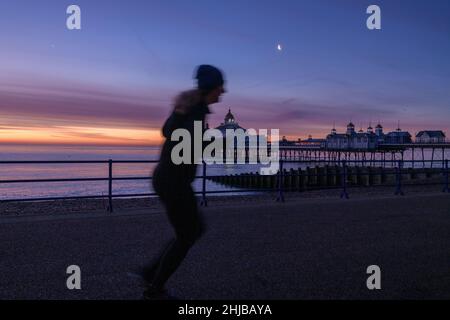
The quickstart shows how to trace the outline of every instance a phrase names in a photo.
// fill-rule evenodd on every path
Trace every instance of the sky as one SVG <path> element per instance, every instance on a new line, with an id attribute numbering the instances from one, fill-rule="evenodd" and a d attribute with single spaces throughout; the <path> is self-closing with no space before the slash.
<path id="1" fill-rule="evenodd" d="M 414 134 L 420 130 L 442 130 L 450 135 L 450 0 L 419 1 L 395 0 L 384 1 L 346 0 L 244 0 L 185 0 L 181 1 L 123 0 L 16 0 L 12 1 L 0 0 L 0 143 L 30 143 L 94 145 L 156 145 L 163 141 L 159 130 L 172 108 L 174 98 L 179 92 L 192 88 L 195 67 L 201 64 L 213 64 L 225 72 L 227 92 L 219 103 L 211 106 L 210 127 L 219 125 L 230 107 L 241 127 L 259 129 L 280 129 L 280 134 L 291 139 L 326 136 L 335 124 L 338 132 L 344 131 L 348 122 L 352 121 L 358 130 L 381 122 L 386 131 L 395 130 L 399 121 L 401 128 Z M 375 3 L 381 8 L 381 30 L 368 30 L 366 8 Z M 67 30 L 67 6 L 75 4 L 81 8 L 81 30 Z"/>

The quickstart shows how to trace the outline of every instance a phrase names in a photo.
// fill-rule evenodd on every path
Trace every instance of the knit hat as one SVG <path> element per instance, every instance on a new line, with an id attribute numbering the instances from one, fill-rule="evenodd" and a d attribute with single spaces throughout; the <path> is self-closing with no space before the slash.
<path id="1" fill-rule="evenodd" d="M 198 87 L 199 89 L 207 91 L 214 89 L 219 86 L 222 86 L 224 83 L 224 79 L 222 71 L 215 67 L 210 65 L 200 65 L 197 69 L 195 79 L 197 79 Z"/>

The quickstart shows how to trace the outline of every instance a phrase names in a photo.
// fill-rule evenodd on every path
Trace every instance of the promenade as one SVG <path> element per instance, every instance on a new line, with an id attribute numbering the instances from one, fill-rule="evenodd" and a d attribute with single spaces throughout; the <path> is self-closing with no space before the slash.
<path id="1" fill-rule="evenodd" d="M 208 226 L 207 232 L 191 251 L 183 265 L 168 283 L 171 292 L 182 299 L 431 299 L 450 298 L 450 195 L 437 192 L 432 194 L 396 196 L 388 195 L 357 197 L 346 200 L 335 198 L 314 199 L 287 198 L 285 203 L 277 203 L 271 198 L 249 201 L 212 203 L 203 210 Z M 0 299 L 141 299 L 141 289 L 137 280 L 127 276 L 127 271 L 135 268 L 151 258 L 171 236 L 171 230 L 162 209 L 118 209 L 112 214 L 104 212 L 84 212 L 69 214 L 16 216 L 12 215 L 0 217 Z M 81 269 L 81 290 L 67 290 L 66 285 L 66 267 L 77 264 Z M 381 290 L 368 290 L 366 286 L 366 270 L 369 265 L 378 265 L 381 269 Z"/>

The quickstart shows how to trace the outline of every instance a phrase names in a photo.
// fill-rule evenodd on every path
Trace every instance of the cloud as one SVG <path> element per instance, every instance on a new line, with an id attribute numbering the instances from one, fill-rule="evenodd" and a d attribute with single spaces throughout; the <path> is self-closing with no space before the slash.
<path id="1" fill-rule="evenodd" d="M 64 82 L 56 84 L 11 84 L 0 86 L 0 130 L 8 131 L 21 130 L 51 131 L 62 138 L 75 138 L 84 139 L 129 141 L 130 143 L 143 140 L 107 131 L 93 132 L 87 128 L 106 128 L 117 129 L 136 130 L 149 130 L 158 133 L 171 108 L 171 97 L 168 92 L 155 93 L 129 92 L 105 88 L 88 87 Z M 423 116 L 417 119 L 417 115 L 400 103 L 402 97 L 391 97 L 393 102 L 390 106 L 388 97 L 381 96 L 368 102 L 356 94 L 343 101 L 326 97 L 315 100 L 308 100 L 297 96 L 269 97 L 258 98 L 236 95 L 225 96 L 221 104 L 210 106 L 213 113 L 208 120 L 211 127 L 219 126 L 230 106 L 240 125 L 246 128 L 264 129 L 279 128 L 280 134 L 303 137 L 309 134 L 324 135 L 329 132 L 334 121 L 338 130 L 342 130 L 350 120 L 365 127 L 372 121 L 372 125 L 379 120 L 386 126 L 396 126 L 397 120 L 401 120 L 404 127 L 419 129 L 421 124 L 429 126 L 433 123 L 433 116 Z M 86 129 L 69 130 L 68 127 L 77 127 Z M 434 122 L 445 124 L 443 120 Z M 398 105 L 401 107 L 392 107 L 392 104 Z M 448 126 L 440 127 L 445 130 Z"/>
<path id="2" fill-rule="evenodd" d="M 160 127 L 164 119 L 170 111 L 170 102 L 158 97 L 145 99 L 145 97 L 136 97 L 122 96 L 113 92 L 70 90 L 62 89 L 30 88 L 23 88 L 19 91 L 8 92 L 4 90 L 0 90 L 0 113 L 2 117 L 0 124 L 5 126 L 5 118 L 21 120 L 25 120 L 27 127 L 34 126 L 48 126 L 63 125 L 68 123 L 77 125 L 137 128 L 147 129 Z M 10 122 L 8 124 L 18 128 L 18 124 Z"/>

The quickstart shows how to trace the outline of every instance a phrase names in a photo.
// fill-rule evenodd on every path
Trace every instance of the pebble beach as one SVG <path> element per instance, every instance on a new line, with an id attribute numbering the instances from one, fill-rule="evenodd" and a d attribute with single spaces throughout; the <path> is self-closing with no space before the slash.
<path id="1" fill-rule="evenodd" d="M 82 199 L 39 201 L 7 202 L 0 201 L 0 216 L 23 215 L 48 215 L 67 214 L 85 212 L 107 212 L 108 204 L 108 198 L 101 198 L 99 199 Z M 267 201 L 276 201 L 278 194 L 277 192 L 269 191 L 255 194 L 229 195 L 207 195 L 208 206 L 213 206 L 218 205 L 222 206 L 232 204 Z M 162 205 L 157 197 L 143 197 L 139 198 L 117 198 L 113 199 L 113 207 L 115 212 L 122 210 L 133 209 L 148 209 L 150 212 L 163 210 Z M 311 190 L 302 192 L 284 192 L 284 197 L 287 202 L 292 198 L 319 199 L 334 198 L 339 198 L 343 188 L 334 188 L 332 189 Z M 349 198 L 359 198 L 395 195 L 395 186 L 380 186 L 378 187 L 353 187 L 348 189 Z M 416 195 L 438 193 L 442 193 L 443 188 L 443 184 L 436 181 L 436 183 L 419 185 L 404 185 L 402 191 L 407 195 Z M 199 194 L 199 203 L 201 198 Z"/>

